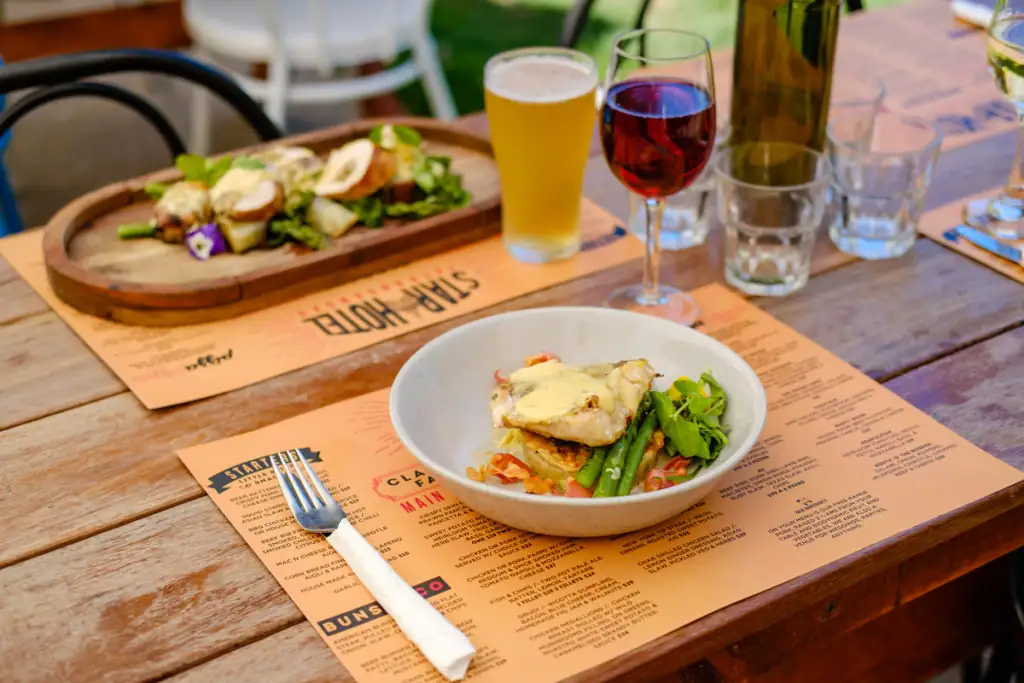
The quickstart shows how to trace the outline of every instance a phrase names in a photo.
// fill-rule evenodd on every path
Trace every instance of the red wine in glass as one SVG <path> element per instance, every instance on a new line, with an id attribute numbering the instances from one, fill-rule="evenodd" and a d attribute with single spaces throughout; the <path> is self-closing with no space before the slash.
<path id="1" fill-rule="evenodd" d="M 613 173 L 629 189 L 646 198 L 666 198 L 691 185 L 703 171 L 713 151 L 716 128 L 716 116 L 714 99 L 705 88 L 690 81 L 659 76 L 652 79 L 625 80 L 614 84 L 607 91 L 601 118 L 602 145 L 606 159 Z"/>

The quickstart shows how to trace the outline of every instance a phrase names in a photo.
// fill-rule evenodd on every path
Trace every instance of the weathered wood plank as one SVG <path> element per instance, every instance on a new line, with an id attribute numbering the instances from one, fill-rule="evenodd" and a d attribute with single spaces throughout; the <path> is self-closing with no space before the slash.
<path id="1" fill-rule="evenodd" d="M 0 325 L 0 375 L 2 379 L 3 409 L 0 413 L 0 429 L 103 398 L 124 391 L 123 386 L 105 366 L 93 358 L 85 346 L 53 313 L 28 317 L 8 325 Z"/>
<path id="2" fill-rule="evenodd" d="M 19 279 L 17 272 L 0 256 L 0 284 L 4 284 L 11 281 Z"/>
<path id="3" fill-rule="evenodd" d="M 208 683 L 212 681 L 229 681 L 233 683 L 349 683 L 354 680 L 325 645 L 312 627 L 304 622 L 289 627 L 264 639 L 257 641 L 167 679 L 167 683 Z"/>
<path id="4" fill-rule="evenodd" d="M 0 326 L 28 316 L 44 312 L 48 310 L 46 303 L 33 291 L 29 285 L 19 278 L 12 269 L 13 279 L 0 283 Z M 0 272 L 0 278 L 4 274 Z"/>
<path id="5" fill-rule="evenodd" d="M 958 353 L 891 381 L 887 386 L 983 449 L 1024 471 L 1024 440 L 1021 436 L 1021 417 L 1024 413 L 1024 394 L 1019 387 L 1020 378 L 1024 376 L 1024 328 L 1017 328 L 971 348 L 968 353 Z M 1016 299 L 1021 300 L 1021 287 L 1016 285 Z M 1013 305 L 1011 301 L 1004 301 L 1004 305 Z"/>
<path id="6" fill-rule="evenodd" d="M 980 526 L 968 533 L 956 537 L 906 561 L 901 567 L 899 598 L 901 603 L 906 603 L 924 596 L 942 586 L 1024 546 L 1024 506 L 1021 506 Z"/>
<path id="7" fill-rule="evenodd" d="M 301 614 L 210 501 L 204 498 L 10 568 L 0 573 L 0 656 L 5 680 L 24 682 L 103 680 L 112 683 L 152 679 L 164 673 L 181 669 L 241 643 L 295 622 Z M 59 638 L 60 647 L 54 647 L 54 639 L 40 636 L 47 633 Z"/>
<path id="8" fill-rule="evenodd" d="M 836 639 L 891 612 L 897 606 L 900 568 L 893 568 L 855 584 L 748 637 L 709 657 L 710 661 L 727 681 L 747 680 L 767 672 L 785 659 L 798 656 L 801 651 L 823 641 Z"/>
<path id="9" fill-rule="evenodd" d="M 999 617 L 1007 615 L 1009 605 L 999 580 L 1006 568 L 1000 563 L 984 568 L 840 637 L 825 640 L 781 660 L 768 671 L 750 677 L 726 678 L 730 683 L 860 683 L 923 683 L 981 650 L 1001 634 L 1003 623 Z"/>
<path id="10" fill-rule="evenodd" d="M 1024 320 L 1024 297 L 1019 284 L 973 262 L 927 240 L 921 239 L 911 253 L 896 262 L 863 261 L 812 280 L 805 290 L 786 298 L 764 302 L 764 308 L 799 331 L 817 341 L 870 376 L 884 378 L 1015 325 Z"/>

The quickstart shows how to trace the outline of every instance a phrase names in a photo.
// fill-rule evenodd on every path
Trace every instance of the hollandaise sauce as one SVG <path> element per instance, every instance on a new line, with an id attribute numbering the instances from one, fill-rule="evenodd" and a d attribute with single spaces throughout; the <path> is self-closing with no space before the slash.
<path id="1" fill-rule="evenodd" d="M 577 410 L 596 398 L 599 407 L 608 412 L 612 412 L 616 403 L 615 394 L 606 382 L 577 367 L 566 365 L 557 360 L 551 360 L 546 362 L 521 369 L 511 374 L 509 378 L 515 388 L 515 409 L 521 418 L 530 421 L 541 422 L 559 418 Z"/>

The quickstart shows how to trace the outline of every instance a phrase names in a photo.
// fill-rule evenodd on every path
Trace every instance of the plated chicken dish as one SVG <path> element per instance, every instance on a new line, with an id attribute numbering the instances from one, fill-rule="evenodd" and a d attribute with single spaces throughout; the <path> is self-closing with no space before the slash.
<path id="1" fill-rule="evenodd" d="M 472 198 L 462 186 L 461 177 L 450 170 L 451 158 L 429 154 L 418 131 L 401 125 L 383 124 L 375 127 L 366 138 L 355 139 L 332 151 L 324 161 L 312 150 L 298 146 L 274 146 L 253 155 L 210 159 L 195 155 L 180 155 L 175 164 L 185 177 L 174 184 L 151 183 L 145 191 L 156 203 L 150 221 L 119 226 L 118 234 L 122 239 L 155 238 L 168 243 L 183 245 L 194 258 L 204 261 L 220 253 L 241 254 L 257 248 L 275 248 L 289 242 L 311 250 L 324 249 L 355 226 L 382 227 L 387 219 L 418 219 L 466 206 Z"/>
<path id="2" fill-rule="evenodd" d="M 487 453 L 487 463 L 467 469 L 467 476 L 476 481 L 521 486 L 527 493 L 587 497 L 613 497 L 660 490 L 691 479 L 717 458 L 728 442 L 728 428 L 724 421 L 728 401 L 725 391 L 708 371 L 695 380 L 681 376 L 664 392 L 651 388 L 659 373 L 645 360 L 639 359 L 576 367 L 551 354 L 540 354 L 526 359 L 523 367 L 507 375 L 500 370 L 495 372 L 496 386 L 489 401 L 497 446 Z"/>

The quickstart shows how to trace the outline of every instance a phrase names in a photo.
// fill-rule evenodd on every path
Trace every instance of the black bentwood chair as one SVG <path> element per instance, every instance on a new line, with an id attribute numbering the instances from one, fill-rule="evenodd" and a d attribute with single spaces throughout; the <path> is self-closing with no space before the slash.
<path id="1" fill-rule="evenodd" d="M 27 89 L 35 89 L 0 113 L 0 140 L 15 123 L 35 109 L 51 101 L 82 96 L 97 97 L 117 102 L 137 112 L 157 130 L 173 157 L 186 152 L 186 148 L 179 135 L 164 115 L 148 101 L 124 88 L 106 83 L 82 81 L 86 79 L 126 72 L 160 73 L 182 79 L 210 90 L 230 105 L 249 125 L 262 142 L 282 138 L 282 132 L 266 115 L 261 107 L 230 78 L 219 71 L 177 52 L 160 50 L 125 49 L 121 50 L 94 51 L 47 57 L 6 64 L 0 68 L 0 96 Z"/>

